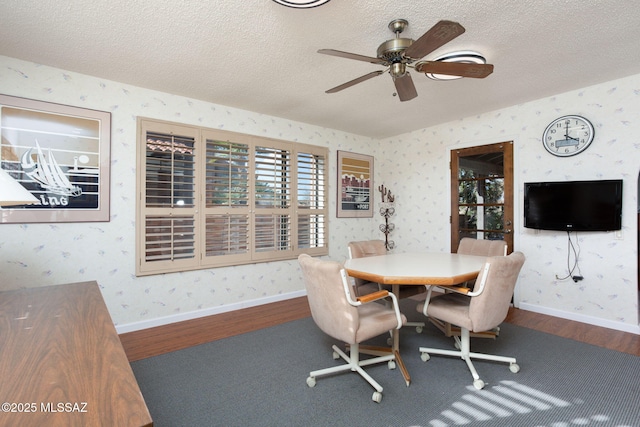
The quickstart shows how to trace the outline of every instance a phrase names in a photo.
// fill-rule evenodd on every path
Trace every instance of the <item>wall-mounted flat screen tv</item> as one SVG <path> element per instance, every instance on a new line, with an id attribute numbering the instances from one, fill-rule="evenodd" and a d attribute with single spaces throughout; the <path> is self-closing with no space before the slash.
<path id="1" fill-rule="evenodd" d="M 621 229 L 622 203 L 622 180 L 597 180 L 595 181 L 535 182 L 524 184 L 524 226 L 528 228 L 546 230 L 577 231 L 612 231 Z"/>

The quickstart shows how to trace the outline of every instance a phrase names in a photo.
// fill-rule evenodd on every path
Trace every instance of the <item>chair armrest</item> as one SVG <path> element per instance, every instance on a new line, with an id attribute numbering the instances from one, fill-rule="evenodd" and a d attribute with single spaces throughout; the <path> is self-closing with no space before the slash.
<path id="1" fill-rule="evenodd" d="M 479 295 L 483 292 L 486 282 L 487 275 L 490 268 L 490 263 L 486 262 L 480 272 L 478 278 L 480 280 L 479 285 L 477 290 L 462 286 L 437 286 L 440 288 L 449 291 L 468 296 L 469 297 L 474 297 Z M 428 292 L 426 300 L 423 309 L 423 314 L 427 317 L 427 312 L 428 304 L 430 299 L 432 287 L 428 287 Z"/>
<path id="2" fill-rule="evenodd" d="M 368 303 L 374 301 L 385 298 L 390 294 L 387 290 L 382 290 L 380 291 L 379 291 L 364 295 L 357 298 L 357 301 L 364 303 Z"/>
<path id="3" fill-rule="evenodd" d="M 426 286 L 427 294 L 424 305 L 423 306 L 423 314 L 428 317 L 427 311 L 431 296 L 434 286 Z"/>
<path id="4" fill-rule="evenodd" d="M 479 274 L 478 278 L 479 282 L 479 287 L 477 282 L 473 289 L 469 289 L 466 295 L 473 297 L 480 295 L 484 290 L 489 271 L 491 265 L 490 262 L 486 262 L 483 267 Z M 476 291 L 476 287 L 478 290 Z"/>
<path id="5" fill-rule="evenodd" d="M 397 327 L 394 329 L 399 329 L 403 326 L 402 317 L 401 313 L 400 313 L 398 301 L 396 295 L 390 292 L 386 291 L 381 291 L 383 292 L 387 292 L 387 297 L 391 298 L 393 307 L 395 314 L 397 322 Z"/>
<path id="6" fill-rule="evenodd" d="M 403 326 L 401 314 L 399 310 L 399 305 L 396 296 L 392 293 L 386 290 L 383 290 L 375 292 L 356 298 L 358 302 L 364 304 L 386 298 L 391 298 L 393 307 L 396 317 L 397 321 L 397 325 L 396 329 L 399 329 Z"/>
<path id="7" fill-rule="evenodd" d="M 438 286 L 439 288 L 464 295 L 471 297 L 479 296 L 483 292 L 490 266 L 490 262 L 486 262 L 481 270 L 479 274 L 478 279 L 480 279 L 480 283 L 478 291 L 466 287 L 460 286 Z M 427 313 L 433 287 L 434 286 L 427 286 L 428 291 L 426 299 L 422 310 L 424 315 L 428 317 Z"/>
<path id="8" fill-rule="evenodd" d="M 347 300 L 351 306 L 357 306 L 384 298 L 391 298 L 393 307 L 397 321 L 397 327 L 394 329 L 400 329 L 403 325 L 401 312 L 400 314 L 398 301 L 395 295 L 386 290 L 379 291 L 359 297 L 354 301 L 349 290 L 348 276 L 344 268 L 340 271 L 342 278 L 343 286 Z"/>
<path id="9" fill-rule="evenodd" d="M 461 294 L 467 295 L 472 291 L 470 288 L 458 286 L 438 286 L 442 289 L 453 292 Z"/>

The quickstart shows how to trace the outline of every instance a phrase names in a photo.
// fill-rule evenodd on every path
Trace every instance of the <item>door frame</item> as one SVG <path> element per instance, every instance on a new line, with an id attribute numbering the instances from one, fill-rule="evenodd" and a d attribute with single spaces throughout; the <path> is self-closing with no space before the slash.
<path id="1" fill-rule="evenodd" d="M 476 151 L 480 152 L 484 151 L 491 146 L 502 146 L 507 144 L 512 148 L 506 152 L 506 156 L 511 156 L 511 161 L 510 170 L 505 170 L 504 174 L 505 178 L 510 174 L 512 183 L 511 194 L 511 198 L 505 193 L 505 209 L 510 205 L 511 211 L 511 217 L 505 216 L 505 221 L 511 221 L 510 225 L 504 225 L 504 228 L 510 230 L 510 239 L 508 239 L 508 253 L 514 252 L 516 245 L 515 241 L 517 233 L 515 233 L 517 223 L 516 219 L 519 213 L 517 200 L 519 199 L 518 185 L 514 171 L 516 170 L 515 161 L 517 157 L 515 154 L 515 144 L 513 140 L 506 140 L 506 141 L 482 144 L 478 143 L 471 143 L 463 146 L 449 147 L 449 172 L 448 176 L 449 198 L 449 230 L 451 249 L 453 251 L 457 248 L 459 239 L 457 233 L 454 237 L 454 229 L 458 227 L 453 225 L 454 217 L 453 207 L 454 202 L 458 197 L 458 187 L 454 188 L 452 184 L 454 180 L 453 171 L 453 167 L 451 160 L 454 151 L 469 150 L 471 155 Z M 508 169 L 508 161 L 505 161 Z M 505 213 L 507 215 L 508 209 Z"/>

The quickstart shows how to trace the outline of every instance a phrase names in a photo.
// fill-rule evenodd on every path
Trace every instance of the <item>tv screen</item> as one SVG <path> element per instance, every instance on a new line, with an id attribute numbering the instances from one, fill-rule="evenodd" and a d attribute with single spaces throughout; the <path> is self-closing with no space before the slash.
<path id="1" fill-rule="evenodd" d="M 541 182 L 524 184 L 524 226 L 528 228 L 546 230 L 577 231 L 612 231 L 621 229 L 622 201 L 622 180 L 598 180 L 591 181 Z"/>

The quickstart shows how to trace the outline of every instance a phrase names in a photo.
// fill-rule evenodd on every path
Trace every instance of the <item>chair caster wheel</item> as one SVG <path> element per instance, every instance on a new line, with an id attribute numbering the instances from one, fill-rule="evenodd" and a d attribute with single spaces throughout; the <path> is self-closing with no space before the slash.
<path id="1" fill-rule="evenodd" d="M 334 351 L 332 355 L 333 359 L 336 360 L 340 358 L 340 357 L 338 353 Z"/>
<path id="2" fill-rule="evenodd" d="M 395 361 L 392 360 L 388 362 L 388 368 L 389 370 L 393 370 L 396 369 L 396 365 Z"/>
<path id="3" fill-rule="evenodd" d="M 316 384 L 316 379 L 313 377 L 308 377 L 306 381 L 307 385 L 311 388 L 315 386 Z"/>
<path id="4" fill-rule="evenodd" d="M 509 368 L 512 373 L 518 373 L 520 370 L 519 364 L 513 363 L 509 365 Z"/>
<path id="5" fill-rule="evenodd" d="M 423 361 L 426 362 L 430 359 L 430 355 L 428 353 L 424 352 L 420 354 L 422 355 L 420 356 Z"/>
<path id="6" fill-rule="evenodd" d="M 478 390 L 480 390 L 484 388 L 485 386 L 485 384 L 483 380 L 479 379 L 473 382 L 474 387 Z"/>
<path id="7" fill-rule="evenodd" d="M 423 327 L 421 326 L 417 326 L 416 328 L 416 332 L 418 333 L 422 333 L 423 331 Z"/>
<path id="8" fill-rule="evenodd" d="M 372 396 L 372 400 L 377 403 L 380 403 L 382 399 L 382 393 L 380 392 L 374 392 Z"/>

